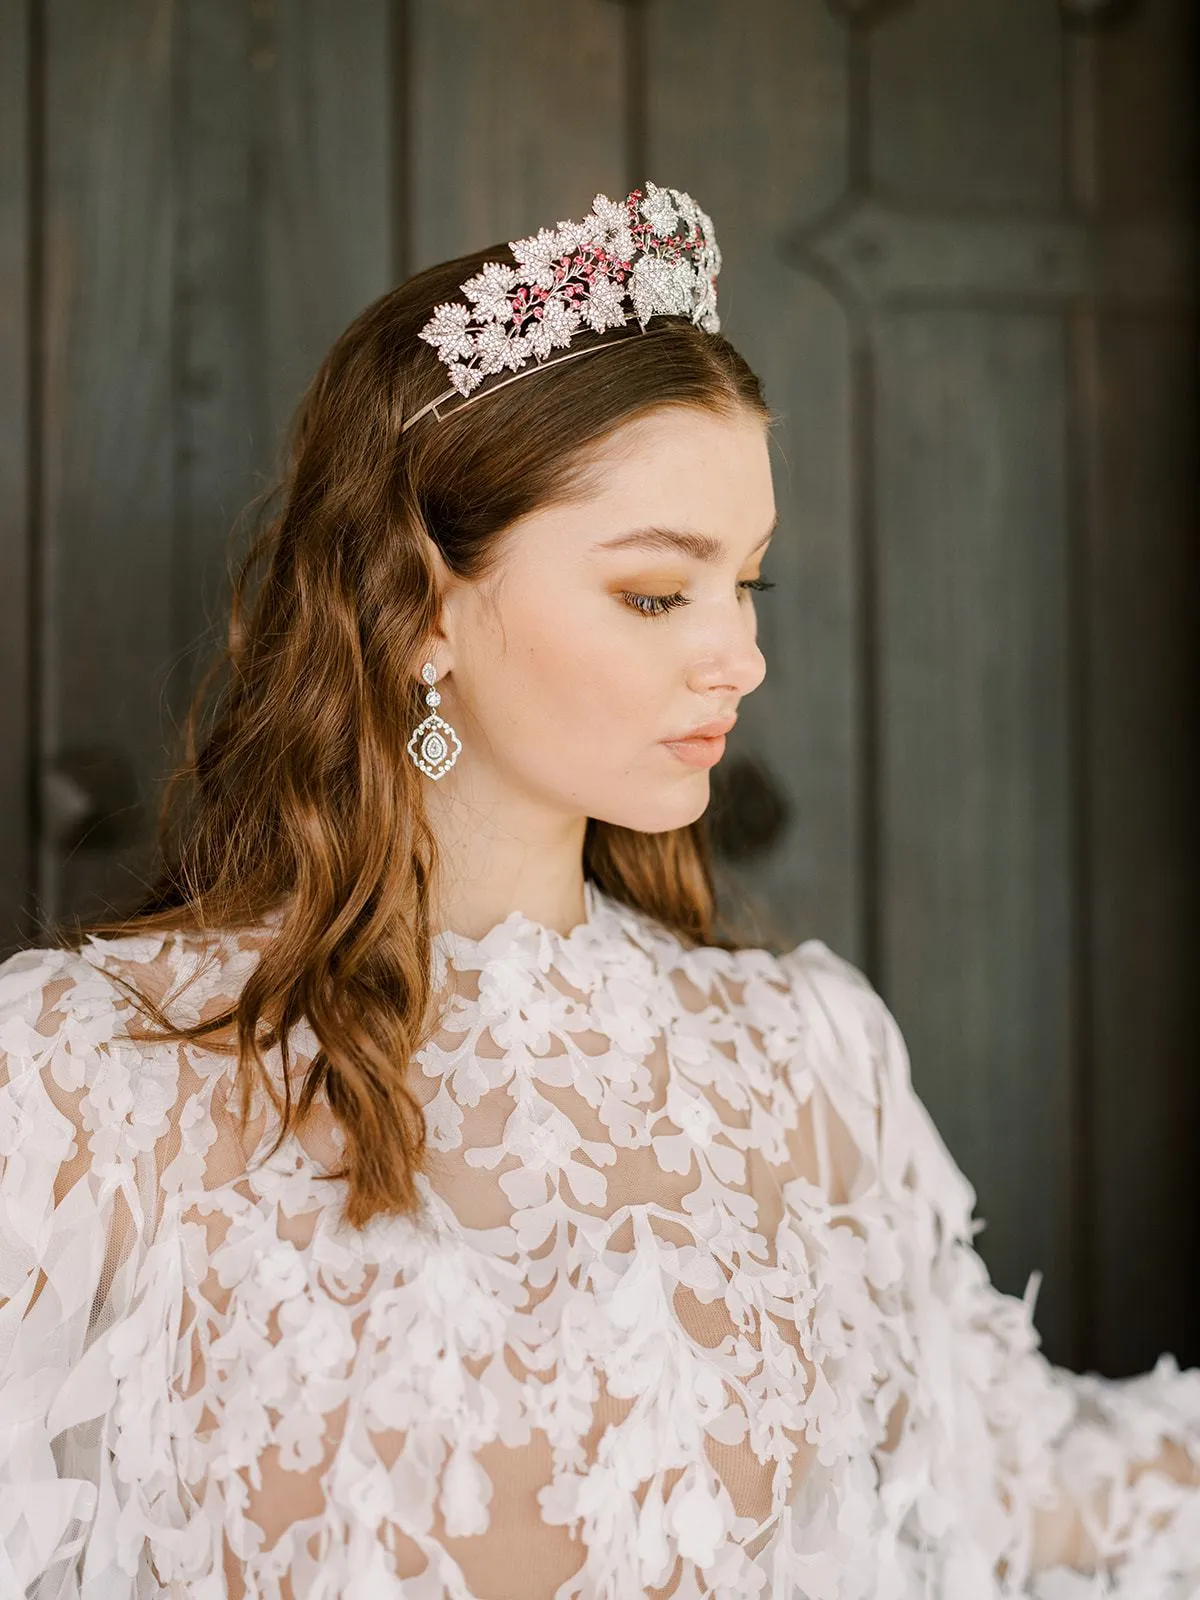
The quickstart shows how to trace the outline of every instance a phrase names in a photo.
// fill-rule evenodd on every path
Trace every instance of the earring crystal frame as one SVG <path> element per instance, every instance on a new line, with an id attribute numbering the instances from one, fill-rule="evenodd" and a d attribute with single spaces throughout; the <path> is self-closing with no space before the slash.
<path id="1" fill-rule="evenodd" d="M 429 715 L 414 729 L 406 747 L 415 765 L 431 779 L 438 780 L 453 767 L 463 746 L 453 727 L 433 711 Z M 425 697 L 428 705 L 435 708 L 440 702 L 440 694 L 432 686 L 436 679 L 436 671 L 429 662 L 422 668 L 422 678 L 430 687 Z"/>

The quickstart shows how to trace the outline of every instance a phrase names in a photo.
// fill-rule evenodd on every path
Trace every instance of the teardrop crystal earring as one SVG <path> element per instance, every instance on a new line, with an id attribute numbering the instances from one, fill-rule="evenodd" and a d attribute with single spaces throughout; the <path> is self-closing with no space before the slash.
<path id="1" fill-rule="evenodd" d="M 430 714 L 413 731 L 407 745 L 408 752 L 416 766 L 432 779 L 438 780 L 453 766 L 462 748 L 457 732 L 432 709 Z M 425 662 L 421 670 L 421 678 L 429 687 L 425 696 L 426 704 L 435 709 L 442 697 L 433 686 L 437 679 L 437 671 L 432 662 Z"/>

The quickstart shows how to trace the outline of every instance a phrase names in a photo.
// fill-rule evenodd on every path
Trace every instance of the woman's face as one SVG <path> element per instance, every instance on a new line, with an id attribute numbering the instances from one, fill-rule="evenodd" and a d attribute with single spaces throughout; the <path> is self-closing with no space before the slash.
<path id="1" fill-rule="evenodd" d="M 694 408 L 665 407 L 625 424 L 589 455 L 591 465 L 578 498 L 538 510 L 506 529 L 502 564 L 488 579 L 472 584 L 446 578 L 442 635 L 432 655 L 441 675 L 442 713 L 460 735 L 464 750 L 437 787 L 477 803 L 546 809 L 563 820 L 593 818 L 651 833 L 684 826 L 700 816 L 708 805 L 711 763 L 688 762 L 669 744 L 702 724 L 733 719 L 742 698 L 762 683 L 766 663 L 757 645 L 754 590 L 775 515 L 765 422 L 749 410 L 728 418 Z"/>

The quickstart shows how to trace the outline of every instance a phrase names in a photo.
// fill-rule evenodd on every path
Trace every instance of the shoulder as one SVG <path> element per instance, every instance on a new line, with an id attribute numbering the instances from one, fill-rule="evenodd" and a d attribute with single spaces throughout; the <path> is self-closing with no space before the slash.
<path id="1" fill-rule="evenodd" d="M 795 1018 L 804 1063 L 832 1070 L 843 1087 L 851 1088 L 872 1105 L 879 1105 L 882 1079 L 898 1030 L 879 992 L 861 969 L 818 938 L 810 938 L 777 955 L 763 951 L 744 951 L 739 954 L 773 986 L 781 989 Z"/>
<path id="2" fill-rule="evenodd" d="M 819 939 L 810 938 L 779 954 L 750 946 L 732 951 L 704 946 L 680 955 L 678 964 L 701 989 L 713 987 L 712 979 L 719 974 L 734 1028 L 749 1029 L 801 1099 L 807 1098 L 815 1081 L 821 1083 L 846 1125 L 859 1132 L 864 1147 L 870 1136 L 882 1181 L 894 1192 L 916 1188 L 942 1213 L 948 1233 L 970 1238 L 975 1189 L 958 1167 L 914 1085 L 908 1046 L 891 1008 L 865 972 Z"/>
<path id="3" fill-rule="evenodd" d="M 39 1216 L 47 1227 L 56 1206 L 86 1173 L 108 1203 L 115 1187 L 132 1187 L 137 1172 L 158 1169 L 178 1128 L 183 1100 L 198 1092 L 199 1079 L 183 1070 L 184 1056 L 178 1043 L 152 1037 L 159 1031 L 138 1007 L 139 992 L 158 1002 L 203 961 L 204 950 L 166 934 L 151 938 L 85 939 L 81 948 L 46 947 L 23 949 L 0 963 L 0 1214 L 7 1195 L 19 1194 L 22 1215 Z M 164 1007 L 171 1020 L 179 1022 L 181 1007 L 172 1002 Z"/>
<path id="4" fill-rule="evenodd" d="M 89 962 L 81 952 L 68 948 L 24 948 L 0 963 L 0 1056 L 7 1056 L 11 1062 L 37 1056 L 49 1048 L 55 1038 L 74 1024 L 85 1023 L 97 1026 L 103 1034 L 106 1019 L 114 1013 L 114 987 L 108 977 Z"/>
<path id="5" fill-rule="evenodd" d="M 162 936 L 111 940 L 87 938 L 80 947 L 33 947 L 20 950 L 0 963 L 0 1049 L 12 1049 L 15 1042 L 32 1043 L 22 1034 L 22 1025 L 33 1025 L 43 1036 L 54 1030 L 52 1024 L 84 1019 L 114 1019 L 130 1005 L 118 979 L 123 976 L 137 981 L 138 970 L 160 966 L 170 940 Z"/>
<path id="6" fill-rule="evenodd" d="M 864 972 L 818 938 L 810 938 L 780 953 L 749 945 L 732 951 L 706 946 L 689 953 L 696 967 L 722 976 L 741 990 L 741 1007 L 795 1017 L 810 1041 L 857 1054 L 880 1046 L 889 1021 L 895 1026 L 879 993 Z"/>
<path id="7" fill-rule="evenodd" d="M 836 1082 L 843 1093 L 852 1091 L 858 1100 L 878 1105 L 881 1071 L 894 1065 L 899 1030 L 879 994 L 865 973 L 818 938 L 809 938 L 780 953 L 756 945 L 731 949 L 710 945 L 686 947 L 673 935 L 658 929 L 653 953 L 672 973 L 678 988 L 681 977 L 689 997 L 688 1008 L 715 1004 L 736 1030 L 748 1029 L 766 1056 L 799 1084 L 811 1073 Z"/>
<path id="8" fill-rule="evenodd" d="M 138 998 L 144 995 L 160 1005 L 212 964 L 201 942 L 168 934 L 110 939 L 86 938 L 79 947 L 34 947 L 20 950 L 0 963 L 0 1089 L 11 1109 L 16 1098 L 29 1108 L 50 1101 L 69 1114 L 99 1117 L 104 1107 L 117 1116 L 127 1097 L 117 1084 L 122 1075 L 130 1082 L 144 1083 L 175 1063 L 175 1047 L 142 1037 L 144 1023 Z M 172 1021 L 194 1020 L 209 985 L 192 988 L 186 1006 L 169 1005 Z"/>
<path id="9" fill-rule="evenodd" d="M 875 985 L 860 968 L 818 939 L 809 939 L 777 957 L 777 965 L 794 1003 L 812 1031 L 840 1051 L 876 1057 L 888 1048 L 898 1030 L 894 1019 Z"/>
<path id="10" fill-rule="evenodd" d="M 207 934 L 171 929 L 118 937 L 86 936 L 78 947 L 29 948 L 0 963 L 0 1019 L 15 1011 L 24 1014 L 41 1002 L 49 1013 L 78 1018 L 84 1015 L 117 1023 L 135 1016 L 138 995 L 169 1008 L 172 1020 L 187 1025 L 199 1020 L 201 1007 L 217 995 L 226 996 L 236 989 L 261 958 L 261 947 L 250 934 Z"/>

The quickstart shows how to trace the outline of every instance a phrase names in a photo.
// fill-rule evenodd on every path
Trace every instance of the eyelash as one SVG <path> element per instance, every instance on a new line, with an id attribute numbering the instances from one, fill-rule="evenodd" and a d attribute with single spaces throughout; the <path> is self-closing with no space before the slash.
<path id="1" fill-rule="evenodd" d="M 622 599 L 634 610 L 646 616 L 661 616 L 678 606 L 689 604 L 690 600 L 681 593 L 663 596 L 651 596 L 634 594 L 626 592 L 622 594 Z M 737 585 L 741 588 L 757 591 L 764 591 L 776 587 L 773 582 L 761 578 L 750 580 L 743 580 Z M 647 605 L 636 604 L 639 601 L 647 601 Z"/>

